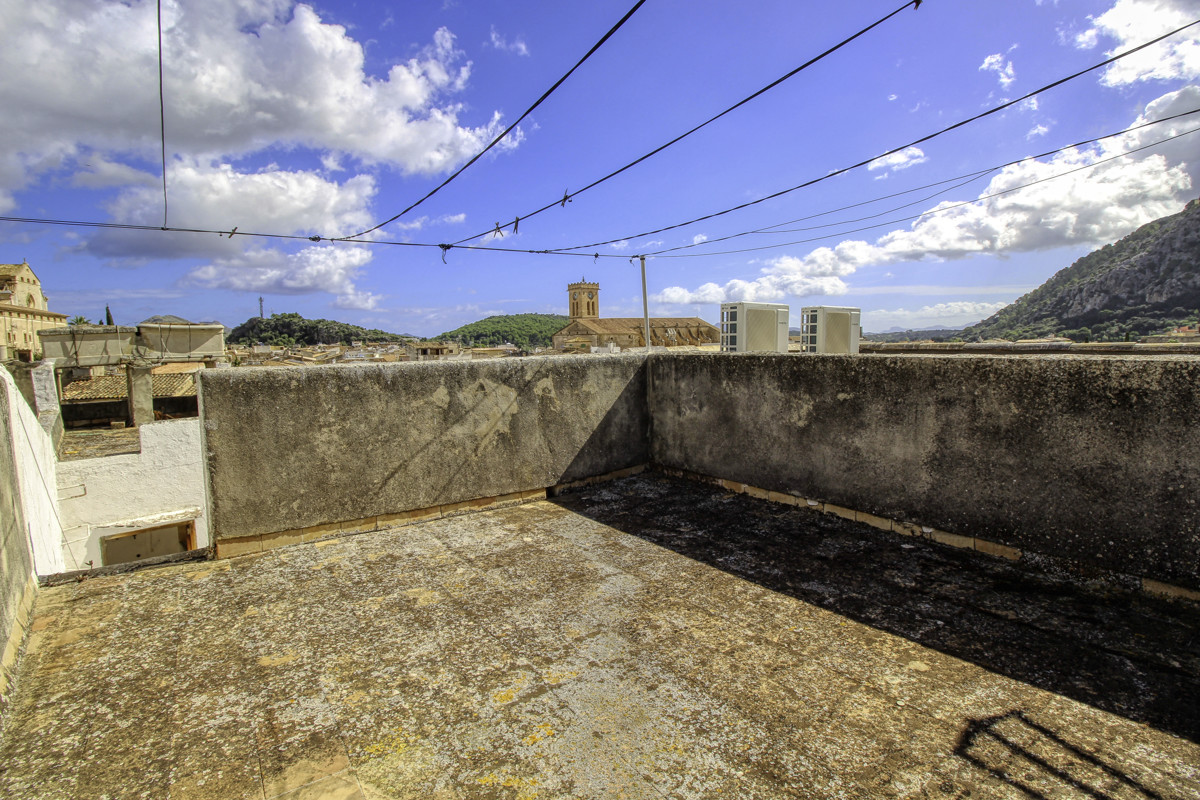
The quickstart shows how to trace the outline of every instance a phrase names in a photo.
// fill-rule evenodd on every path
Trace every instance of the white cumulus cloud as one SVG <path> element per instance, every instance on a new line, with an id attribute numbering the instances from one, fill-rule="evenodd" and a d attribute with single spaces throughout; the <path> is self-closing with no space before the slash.
<path id="1" fill-rule="evenodd" d="M 928 160 L 924 152 L 919 147 L 911 146 L 898 152 L 882 157 L 871 162 L 867 166 L 868 171 L 876 171 L 883 170 L 888 174 L 905 169 L 923 163 Z"/>
<path id="2" fill-rule="evenodd" d="M 1076 46 L 1086 49 L 1095 47 L 1100 40 L 1115 40 L 1116 44 L 1107 54 L 1112 55 L 1148 41 L 1200 17 L 1200 0 L 1117 0 L 1110 9 L 1091 20 L 1092 26 L 1075 37 Z M 1193 28 L 1108 66 L 1101 80 L 1108 86 L 1120 86 L 1148 80 L 1200 79 L 1200 32 Z"/>
<path id="3" fill-rule="evenodd" d="M 1073 245 L 1098 245 L 1114 241 L 1146 222 L 1178 211 L 1188 198 L 1198 176 L 1195 138 L 1184 138 L 1155 150 L 1121 158 L 1067 175 L 1071 169 L 1096 164 L 1110 155 L 1196 127 L 1196 120 L 1184 119 L 1132 134 L 1099 147 L 1065 151 L 1043 161 L 1028 161 L 1006 168 L 994 177 L 975 202 L 945 201 L 932 208 L 908 227 L 891 231 L 872 242 L 853 240 L 815 249 L 803 257 L 785 256 L 775 259 L 752 280 L 734 279 L 725 284 L 707 283 L 695 290 L 671 286 L 656 297 L 666 303 L 696 303 L 844 294 L 848 288 L 844 280 L 865 266 L 881 266 L 926 260 L 957 260 L 980 254 L 1003 255 L 1044 250 Z M 1160 118 L 1200 105 L 1200 87 L 1191 86 L 1153 100 L 1135 122 Z M 1064 176 L 1032 186 L 1026 184 L 1059 175 Z M 1014 188 L 1015 192 L 988 197 Z"/>
<path id="4" fill-rule="evenodd" d="M 917 309 L 865 310 L 862 314 L 862 323 L 865 330 L 876 332 L 885 331 L 896 327 L 915 330 L 944 327 L 954 328 L 967 326 L 985 319 L 1009 304 L 1002 302 L 985 302 L 955 301 L 925 306 Z"/>
<path id="5" fill-rule="evenodd" d="M 273 248 L 255 247 L 235 256 L 216 259 L 189 272 L 186 282 L 192 285 L 241 291 L 282 294 L 300 294 L 327 292 L 336 295 L 333 305 L 340 308 L 367 310 L 375 309 L 381 299 L 379 295 L 359 290 L 354 282 L 362 267 L 371 260 L 371 253 L 364 247 L 325 245 L 308 247 L 292 254 Z"/>
<path id="6" fill-rule="evenodd" d="M 338 184 L 312 172 L 284 170 L 273 166 L 251 173 L 239 171 L 230 164 L 176 160 L 167 174 L 170 195 L 169 220 L 175 226 L 230 231 L 236 226 L 243 232 L 284 232 L 289 234 L 331 236 L 350 234 L 370 224 L 367 207 L 377 188 L 371 175 L 358 175 Z M 201 256 L 227 254 L 232 246 L 239 248 L 249 240 L 210 235 L 187 237 L 147 235 L 143 232 L 109 230 L 92 237 L 85 246 L 91 253 L 104 257 L 145 258 L 179 256 L 189 253 Z M 156 226 L 162 224 L 162 187 L 156 180 L 127 187 L 107 206 L 112 218 L 122 223 Z"/>
<path id="7" fill-rule="evenodd" d="M 519 37 L 511 41 L 511 42 L 498 32 L 494 25 L 490 30 L 490 45 L 495 49 L 508 52 L 512 52 L 520 56 L 527 56 L 530 54 L 526 43 Z"/>
<path id="8" fill-rule="evenodd" d="M 995 72 L 1002 88 L 1008 88 L 1015 80 L 1015 69 L 1012 60 L 1006 60 L 1003 54 L 997 53 L 987 56 L 979 67 L 980 71 Z"/>
<path id="9" fill-rule="evenodd" d="M 467 123 L 457 95 L 469 82 L 472 66 L 449 29 L 404 32 L 420 47 L 412 57 L 392 63 L 382 77 L 366 73 L 363 46 L 344 26 L 327 23 L 313 6 L 291 0 L 163 0 L 163 76 L 171 226 L 330 236 L 370 227 L 377 169 L 424 175 L 446 172 L 469 158 L 503 129 L 498 111 Z M 15 209 L 23 190 L 67 176 L 78 187 L 119 191 L 107 207 L 115 221 L 155 225 L 162 224 L 156 1 L 0 0 L 0 74 L 21 77 L 0 84 L 0 211 Z M 83 245 L 94 254 L 128 263 L 150 258 L 190 255 L 220 259 L 263 257 L 245 238 L 106 232 Z M 270 165 L 244 166 L 261 153 L 307 151 L 320 166 L 308 171 Z M 500 145 L 501 150 L 519 146 L 520 131 Z"/>

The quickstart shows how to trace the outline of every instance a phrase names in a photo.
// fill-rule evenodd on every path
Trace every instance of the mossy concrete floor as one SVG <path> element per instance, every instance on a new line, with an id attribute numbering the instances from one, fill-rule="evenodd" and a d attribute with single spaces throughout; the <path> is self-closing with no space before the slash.
<path id="1" fill-rule="evenodd" d="M 558 499 L 214 562 L 178 564 L 42 590 L 0 744 L 0 796 L 8 798 L 622 798 L 941 797 L 1193 798 L 1199 795 L 1197 609 L 1079 585 L 1062 576 L 1033 575 L 1005 562 L 682 481 L 647 475 L 594 487 Z"/>

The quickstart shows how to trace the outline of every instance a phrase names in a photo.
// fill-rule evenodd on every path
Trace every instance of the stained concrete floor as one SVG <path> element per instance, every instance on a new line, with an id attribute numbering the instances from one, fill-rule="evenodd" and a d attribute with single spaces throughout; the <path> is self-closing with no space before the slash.
<path id="1" fill-rule="evenodd" d="M 1003 562 L 688 483 L 644 476 L 590 488 L 564 498 L 215 562 L 178 564 L 42 590 L 0 745 L 0 796 L 15 798 L 579 798 L 830 797 L 1193 798 L 1200 795 L 1200 746 L 1196 744 L 1197 609 L 1189 606 L 1079 588 L 1057 576 L 1029 576 Z"/>

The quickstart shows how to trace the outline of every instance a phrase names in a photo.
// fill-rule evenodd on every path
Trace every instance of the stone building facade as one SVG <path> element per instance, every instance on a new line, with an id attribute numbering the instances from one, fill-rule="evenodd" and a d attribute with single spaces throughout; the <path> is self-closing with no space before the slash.
<path id="1" fill-rule="evenodd" d="M 616 346 L 623 349 L 645 347 L 645 321 L 641 318 L 603 318 L 599 316 L 598 302 L 599 284 L 582 280 L 568 285 L 568 305 L 571 322 L 552 336 L 554 349 L 562 351 L 588 351 L 594 347 Z M 720 332 L 717 327 L 697 317 L 680 318 L 653 318 L 649 320 L 651 346 L 675 347 L 688 345 L 695 346 L 720 343 Z"/>
<path id="2" fill-rule="evenodd" d="M 68 316 L 48 311 L 48 299 L 42 291 L 40 281 L 27 263 L 15 264 L 0 264 L 0 361 L 14 360 L 33 361 L 42 348 L 36 333 L 42 329 L 64 327 Z"/>

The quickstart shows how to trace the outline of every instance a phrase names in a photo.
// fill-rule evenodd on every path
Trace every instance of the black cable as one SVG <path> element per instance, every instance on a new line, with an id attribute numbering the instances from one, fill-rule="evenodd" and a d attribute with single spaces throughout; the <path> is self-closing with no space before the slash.
<path id="1" fill-rule="evenodd" d="M 761 228 L 656 251 L 644 254 L 650 256 L 656 256 L 676 251 L 708 246 L 721 242 L 752 235 L 792 232 L 798 232 L 855 223 L 883 216 L 927 200 L 972 182 L 987 175 L 1030 160 L 1045 158 L 1069 150 L 1120 136 L 1149 127 L 1199 113 L 1199 108 L 1147 122 L 1116 132 L 1080 141 L 1038 154 L 1017 159 L 1006 163 L 884 196 Z M 961 182 L 919 200 L 904 204 L 876 214 L 856 219 L 797 229 L 783 229 L 783 226 L 805 221 L 946 184 L 961 180 Z"/>
<path id="2" fill-rule="evenodd" d="M 696 126 L 631 162 L 585 186 L 576 192 L 568 192 L 562 197 L 534 211 L 516 217 L 517 222 L 511 223 L 515 233 L 518 224 L 557 206 L 565 207 L 566 203 L 585 192 L 621 174 L 654 156 L 781 84 L 897 15 L 910 6 L 919 7 L 923 0 L 910 0 L 902 6 L 843 40 L 774 81 Z M 460 240 L 457 245 L 507 229 L 509 225 L 498 226 L 492 229 Z"/>
<path id="3" fill-rule="evenodd" d="M 165 105 L 163 83 L 163 61 L 161 0 L 157 0 L 158 57 L 159 98 L 160 104 L 160 133 L 163 189 L 163 229 L 167 229 L 168 219 L 167 174 L 165 136 Z"/>
<path id="4" fill-rule="evenodd" d="M 453 249 L 541 255 L 559 255 L 592 258 L 611 258 L 628 259 L 626 255 L 593 253 L 556 253 L 552 251 L 484 246 L 463 246 L 422 242 L 410 242 L 379 240 L 367 240 L 361 241 L 329 237 L 280 234 L 238 230 L 237 226 L 230 230 L 171 227 L 106 222 L 0 216 L 0 222 L 4 222 L 153 232 L 211 234 L 231 238 L 235 235 L 249 237 L 288 240 L 303 240 L 315 243 L 324 241 L 336 244 L 379 245 L 432 249 L 442 249 L 443 255 Z"/>
<path id="5" fill-rule="evenodd" d="M 1199 19 L 1145 43 L 1063 78 L 1046 85 L 1023 96 L 971 117 L 913 141 L 847 167 L 841 168 L 797 185 L 751 201 L 680 223 L 640 233 L 618 237 L 609 240 L 573 247 L 557 249 L 553 252 L 561 252 L 596 248 L 628 240 L 649 236 L 684 227 L 739 211 L 811 186 L 862 167 L 880 159 L 933 139 L 954 130 L 1016 105 L 1030 98 L 1122 59 L 1200 23 Z"/>
<path id="6" fill-rule="evenodd" d="M 1182 137 L 1200 132 L 1199 127 L 1107 158 L 1060 173 L 976 198 L 907 217 L 812 238 L 742 249 L 707 253 L 698 253 L 654 256 L 664 258 L 696 258 L 720 255 L 734 255 L 805 244 L 837 238 L 851 234 L 899 224 L 916 220 L 980 202 L 1036 185 L 1061 178 L 1151 148 Z M 1188 113 L 1198 113 L 1199 110 Z"/>
<path id="7" fill-rule="evenodd" d="M 510 125 L 489 144 L 460 168 L 424 196 L 397 214 L 373 227 L 346 237 L 339 237 L 347 240 L 356 238 L 379 229 L 395 221 L 416 208 L 458 177 L 464 171 L 475 163 L 501 141 L 544 101 L 625 24 L 646 0 L 639 0 L 635 4 L 585 55 L 548 89 L 514 122 Z"/>
<path id="8" fill-rule="evenodd" d="M 912 220 L 993 197 L 1060 177 L 1147 149 L 1198 131 L 1194 129 L 1073 170 L 990 195 L 903 219 L 815 238 L 740 250 L 693 254 L 664 255 L 675 251 L 756 233 L 765 233 L 771 228 L 838 212 L 966 178 L 962 185 L 989 173 L 1033 159 L 1042 158 L 1062 151 L 1122 135 L 1144 128 L 1199 113 L 1200 109 L 1193 110 L 1151 121 L 1114 133 L 1079 142 L 978 172 L 952 178 L 795 220 L 693 245 L 687 245 L 646 254 L 651 256 L 668 258 L 700 257 L 751 252 L 813 242 Z M 442 250 L 443 256 L 454 248 L 473 251 L 618 259 L 633 259 L 623 254 L 582 253 L 545 249 L 540 250 L 474 245 L 460 245 L 378 240 L 354 241 L 340 238 L 334 239 L 313 235 L 309 236 L 240 231 L 237 226 L 228 231 L 223 230 L 142 225 L 122 223 L 0 216 L 0 222 L 4 222 L 176 233 L 214 234 L 231 239 L 234 235 L 285 240 L 302 240 L 317 243 L 323 241 L 340 244 L 382 245 Z M 909 203 L 891 210 L 897 210 L 914 204 Z M 852 224 L 853 220 L 835 224 Z"/>

